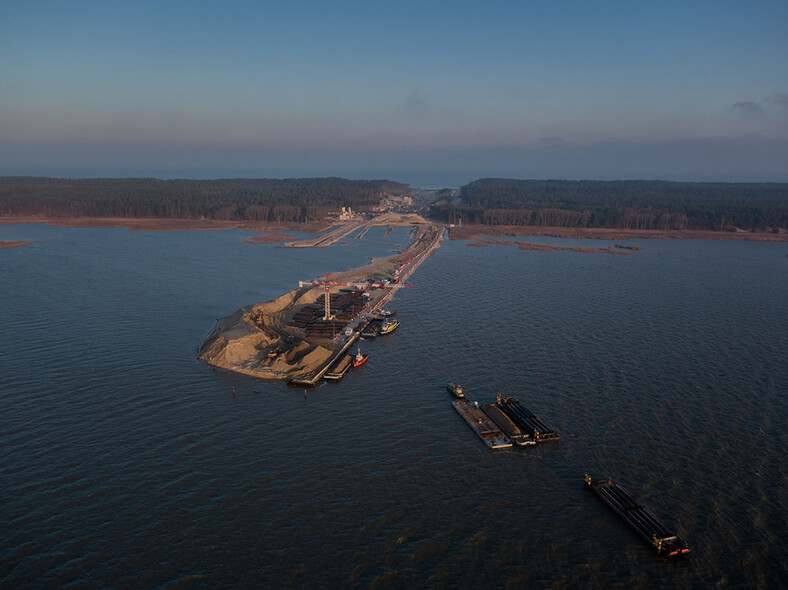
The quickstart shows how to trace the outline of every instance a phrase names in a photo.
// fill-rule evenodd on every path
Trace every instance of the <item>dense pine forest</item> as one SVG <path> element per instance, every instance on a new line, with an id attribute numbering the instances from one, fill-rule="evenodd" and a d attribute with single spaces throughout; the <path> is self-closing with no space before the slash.
<path id="1" fill-rule="evenodd" d="M 0 216 L 109 217 L 241 220 L 279 222 L 299 222 L 324 219 L 331 211 L 335 212 L 342 206 L 363 209 L 378 205 L 382 193 L 398 192 L 407 189 L 406 185 L 384 180 L 349 180 L 340 178 L 270 179 L 172 180 L 146 179 L 64 179 L 33 177 L 0 177 Z"/>
<path id="2" fill-rule="evenodd" d="M 719 183 L 644 181 L 584 181 L 481 179 L 462 186 L 459 203 L 443 201 L 431 208 L 430 214 L 435 220 L 448 223 L 668 230 L 674 229 L 776 231 L 788 228 L 788 183 Z M 324 219 L 344 205 L 362 211 L 376 206 L 384 194 L 401 193 L 409 189 L 407 185 L 385 180 L 348 180 L 344 178 L 172 180 L 130 178 L 126 179 L 65 179 L 34 177 L 0 177 L 0 216 L 109 217 L 238 220 L 274 222 L 301 222 Z"/>
<path id="3" fill-rule="evenodd" d="M 444 204 L 432 207 L 433 217 L 448 223 L 474 223 L 490 225 L 523 225 L 671 230 L 676 229 L 732 230 L 738 228 L 754 231 L 777 231 L 781 228 L 788 229 L 788 183 L 724 183 L 645 181 L 584 181 L 481 179 L 464 186 L 460 191 L 461 205 Z"/>

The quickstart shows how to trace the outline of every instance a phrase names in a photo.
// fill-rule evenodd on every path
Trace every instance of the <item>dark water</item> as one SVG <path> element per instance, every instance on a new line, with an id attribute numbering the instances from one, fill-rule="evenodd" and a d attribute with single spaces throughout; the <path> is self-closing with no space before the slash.
<path id="1" fill-rule="evenodd" d="M 30 247 L 0 250 L 0 446 L 0 516 L 0 587 L 498 587 L 777 588 L 788 577 L 788 469 L 784 458 L 788 445 L 788 245 L 701 241 L 629 241 L 644 249 L 630 256 L 524 251 L 511 247 L 470 248 L 463 242 L 446 242 L 417 271 L 395 300 L 400 330 L 365 345 L 371 361 L 339 382 L 304 391 L 214 370 L 196 360 L 196 350 L 215 319 L 246 304 L 271 299 L 318 274 L 357 266 L 405 241 L 404 230 L 370 232 L 363 248 L 356 243 L 316 251 L 244 244 L 242 231 L 138 233 L 115 229 L 77 229 L 0 225 L 0 240 L 36 239 Z M 490 401 L 498 391 L 517 395 L 564 436 L 562 442 L 532 449 L 489 451 L 450 406 L 444 385 L 455 378 L 479 401 Z M 611 475 L 682 533 L 694 552 L 682 562 L 660 558 L 581 485 L 585 471 L 599 477 Z M 541 238 L 533 241 L 574 245 L 575 241 Z"/>

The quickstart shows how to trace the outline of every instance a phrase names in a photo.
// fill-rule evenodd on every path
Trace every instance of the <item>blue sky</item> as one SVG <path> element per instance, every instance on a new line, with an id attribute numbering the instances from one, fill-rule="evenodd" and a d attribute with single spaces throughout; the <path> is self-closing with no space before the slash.
<path id="1" fill-rule="evenodd" d="M 482 176 L 529 178 L 660 178 L 681 180 L 788 181 L 788 1 L 642 1 L 465 2 L 461 1 L 337 2 L 39 2 L 31 0 L 0 5 L 0 173 L 64 176 L 253 177 L 337 175 L 358 178 L 391 178 L 423 186 L 457 185 Z"/>

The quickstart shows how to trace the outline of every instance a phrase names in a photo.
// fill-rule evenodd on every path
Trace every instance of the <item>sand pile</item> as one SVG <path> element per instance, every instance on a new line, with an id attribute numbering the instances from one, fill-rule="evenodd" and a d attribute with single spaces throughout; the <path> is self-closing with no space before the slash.
<path id="1" fill-rule="evenodd" d="M 289 318 L 298 306 L 315 301 L 319 293 L 317 289 L 304 288 L 289 292 L 271 301 L 241 308 L 232 315 L 219 319 L 211 332 L 201 346 L 199 358 L 214 366 L 262 378 L 273 379 L 285 379 L 304 376 L 313 373 L 329 360 L 333 352 L 328 348 L 302 340 L 299 331 L 286 325 Z"/>

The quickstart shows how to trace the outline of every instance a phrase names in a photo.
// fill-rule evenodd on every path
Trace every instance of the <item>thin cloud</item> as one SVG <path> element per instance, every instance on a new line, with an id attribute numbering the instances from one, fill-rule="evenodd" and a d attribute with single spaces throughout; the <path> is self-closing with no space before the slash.
<path id="1" fill-rule="evenodd" d="M 425 111 L 429 106 L 429 102 L 427 98 L 418 91 L 413 91 L 405 100 L 402 105 L 402 110 L 407 111 Z"/>
<path id="2" fill-rule="evenodd" d="M 775 93 L 767 98 L 766 100 L 771 103 L 783 107 L 788 108 L 788 93 Z"/>
<path id="3" fill-rule="evenodd" d="M 759 104 L 755 102 L 751 101 L 743 101 L 732 104 L 732 108 L 744 113 L 752 115 L 759 115 L 763 113 L 763 110 Z"/>
<path id="4" fill-rule="evenodd" d="M 551 147 L 565 147 L 569 144 L 563 137 L 553 136 L 543 136 L 538 138 L 541 145 Z"/>

